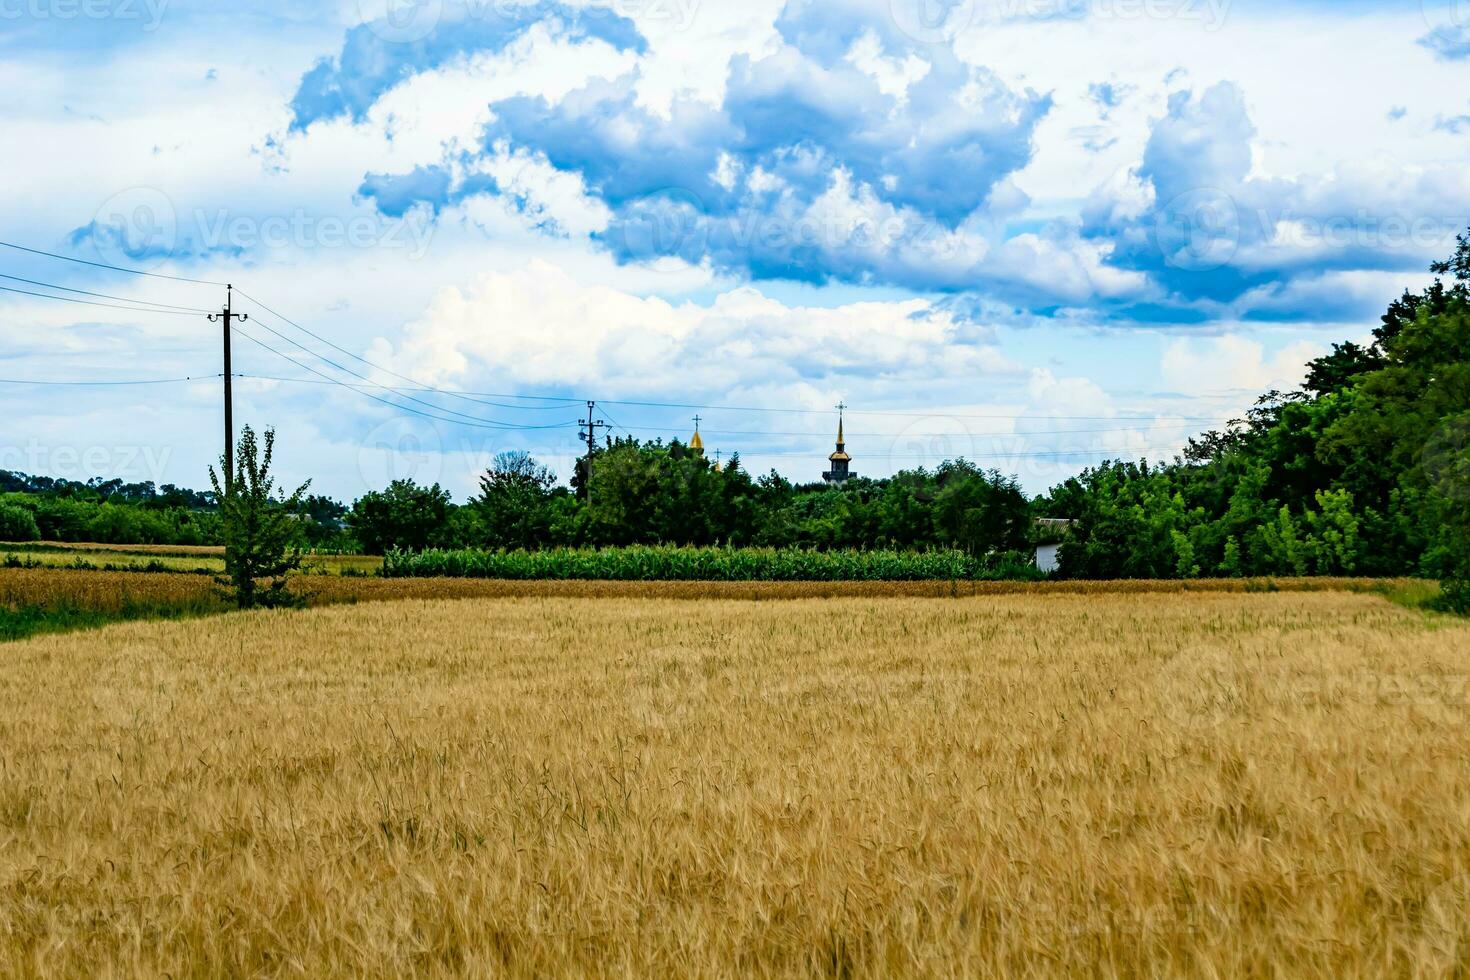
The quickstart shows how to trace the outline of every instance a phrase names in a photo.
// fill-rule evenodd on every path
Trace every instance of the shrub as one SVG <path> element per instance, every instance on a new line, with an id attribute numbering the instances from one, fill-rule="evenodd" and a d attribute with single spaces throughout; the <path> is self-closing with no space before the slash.
<path id="1" fill-rule="evenodd" d="M 31 511 L 15 505 L 0 503 L 0 540 L 15 542 L 35 541 L 40 539 L 40 531 L 34 515 Z"/>
<path id="2" fill-rule="evenodd" d="M 221 457 L 222 468 L 226 475 L 223 483 L 211 466 L 210 474 L 226 539 L 225 576 L 216 581 L 226 587 L 240 609 L 298 605 L 300 601 L 287 590 L 288 573 L 301 569 L 303 553 L 294 545 L 300 533 L 298 518 L 292 511 L 298 508 L 309 484 L 304 484 L 283 501 L 273 498 L 274 480 L 270 475 L 273 458 L 274 430 L 265 430 L 263 452 L 259 450 L 253 429 L 244 427 L 234 461 Z"/>

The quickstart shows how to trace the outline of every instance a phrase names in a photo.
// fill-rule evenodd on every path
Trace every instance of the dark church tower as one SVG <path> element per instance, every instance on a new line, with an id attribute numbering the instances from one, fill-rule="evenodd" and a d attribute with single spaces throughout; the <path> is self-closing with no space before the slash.
<path id="1" fill-rule="evenodd" d="M 839 425 L 836 444 L 836 451 L 829 456 L 831 470 L 823 474 L 823 479 L 827 482 L 833 484 L 840 484 L 856 475 L 849 471 L 851 456 L 846 452 L 842 412 L 846 405 L 839 405 Z"/>

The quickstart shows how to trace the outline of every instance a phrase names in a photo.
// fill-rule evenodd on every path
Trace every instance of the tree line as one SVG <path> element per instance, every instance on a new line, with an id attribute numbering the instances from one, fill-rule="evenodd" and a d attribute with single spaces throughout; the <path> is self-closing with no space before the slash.
<path id="1" fill-rule="evenodd" d="M 1066 518 L 1073 522 L 1059 549 L 1060 575 L 1077 578 L 1297 575 L 1418 575 L 1446 580 L 1448 601 L 1465 605 L 1470 574 L 1470 237 L 1460 236 L 1452 258 L 1432 265 L 1433 283 L 1392 302 L 1367 344 L 1344 342 L 1313 362 L 1300 390 L 1268 393 L 1236 424 L 1193 438 L 1180 456 L 1164 464 L 1105 462 L 1029 501 L 1014 478 L 961 460 L 838 485 L 794 484 L 775 472 L 753 477 L 735 456 L 722 466 L 681 442 L 609 439 L 578 463 L 568 485 L 527 453 L 497 455 L 470 501 L 457 505 L 442 487 L 399 480 L 348 505 L 302 492 L 281 503 L 295 544 L 378 553 L 440 549 L 526 550 L 647 545 L 752 546 L 822 550 L 957 550 L 975 557 L 1021 551 L 1037 541 L 1036 517 Z M 226 543 L 220 488 L 209 494 L 114 481 L 80 484 L 0 473 L 1 540 L 49 539 L 160 543 Z"/>
<path id="2" fill-rule="evenodd" d="M 1465 608 L 1470 601 L 1464 582 L 1470 578 L 1470 238 L 1459 236 L 1454 256 L 1431 267 L 1435 280 L 1421 292 L 1408 291 L 1390 305 L 1366 345 L 1346 341 L 1310 363 L 1305 384 L 1296 392 L 1268 392 L 1239 424 L 1192 439 L 1182 456 L 1167 465 L 1106 463 L 1065 482 L 1037 501 L 1038 512 L 1076 521 L 1059 551 L 1062 575 L 1084 578 L 1346 574 L 1422 576 L 1446 580 L 1446 603 Z"/>

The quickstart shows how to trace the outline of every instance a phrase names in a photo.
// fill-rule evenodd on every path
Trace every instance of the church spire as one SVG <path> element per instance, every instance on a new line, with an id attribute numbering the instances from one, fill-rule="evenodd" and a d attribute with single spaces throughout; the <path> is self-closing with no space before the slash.
<path id="1" fill-rule="evenodd" d="M 700 416 L 696 415 L 693 419 L 695 426 L 695 431 L 689 443 L 690 450 L 694 452 L 702 455 L 705 449 L 699 427 L 702 420 Z"/>
<path id="2" fill-rule="evenodd" d="M 839 424 L 835 451 L 829 457 L 832 469 L 823 474 L 823 478 L 827 483 L 841 484 L 856 474 L 850 473 L 849 468 L 851 457 L 846 451 L 845 446 L 844 423 L 845 403 L 840 403 L 837 407 L 839 411 Z"/>

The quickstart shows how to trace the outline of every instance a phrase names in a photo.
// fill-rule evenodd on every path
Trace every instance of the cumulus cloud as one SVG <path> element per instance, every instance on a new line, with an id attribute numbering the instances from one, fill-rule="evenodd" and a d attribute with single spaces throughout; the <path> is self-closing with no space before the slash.
<path id="1" fill-rule="evenodd" d="M 422 317 L 409 324 L 397 346 L 379 340 L 370 356 L 408 365 L 413 376 L 440 383 L 488 383 L 509 370 L 519 384 L 548 388 L 603 385 L 620 391 L 650 393 L 697 390 L 764 392 L 779 404 L 796 393 L 826 390 L 834 377 L 873 373 L 935 385 L 958 379 L 963 382 L 1014 370 L 990 343 L 988 332 L 954 315 L 924 315 L 925 301 L 854 303 L 832 308 L 789 306 L 746 286 L 726 291 L 707 303 L 673 303 L 658 297 L 643 297 L 610 287 L 583 283 L 558 266 L 537 259 L 518 271 L 485 274 L 465 289 L 443 289 Z"/>
<path id="2" fill-rule="evenodd" d="M 433 160 L 432 141 L 418 138 L 414 166 L 366 171 L 358 197 L 391 217 L 425 206 L 434 216 L 454 207 L 483 212 L 481 198 L 497 199 L 551 236 L 583 235 L 624 263 L 681 265 L 736 279 L 891 286 L 933 294 L 975 294 L 1043 316 L 1179 326 L 1228 318 L 1321 319 L 1322 309 L 1289 307 L 1290 296 L 1321 298 L 1295 284 L 1325 271 L 1421 270 L 1456 230 L 1451 208 L 1466 190 L 1462 166 L 1409 166 L 1375 158 L 1345 162 L 1333 173 L 1274 175 L 1261 166 L 1262 146 L 1243 85 L 1230 81 L 1174 91 L 1150 124 L 1135 167 L 1091 190 L 1082 216 L 1038 219 L 1024 177 L 1037 159 L 1037 130 L 1052 112 L 1053 99 L 959 54 L 953 32 L 919 36 L 887 0 L 789 0 L 770 10 L 770 31 L 734 29 L 724 11 L 705 27 L 727 36 L 723 48 L 695 31 L 690 40 L 709 60 L 681 89 L 642 20 L 634 24 L 593 3 L 565 2 L 444 8 L 443 20 L 426 37 L 390 43 L 379 21 L 352 28 L 340 52 L 309 72 L 293 101 L 293 127 L 325 119 L 377 120 L 394 140 L 408 118 L 393 109 L 420 80 L 540 35 L 555 41 L 593 41 L 628 57 L 572 84 L 488 95 Z M 1092 122 L 1069 121 L 1066 132 L 1093 155 L 1116 155 L 1114 114 L 1138 115 L 1139 85 L 1111 77 L 1081 86 Z M 994 11 L 956 4 L 944 20 L 992 23 Z M 1330 315 L 1367 315 L 1377 298 L 1351 294 L 1365 305 L 1347 312 L 1340 296 Z M 555 186 L 556 202 L 540 199 L 539 188 Z M 439 87 L 438 101 L 454 100 L 454 89 Z"/>
<path id="3" fill-rule="evenodd" d="M 523 150 L 578 178 L 612 215 L 599 240 L 623 261 L 675 258 L 754 278 L 888 283 L 949 289 L 973 281 L 984 257 L 998 188 L 1003 209 L 1017 196 L 1004 180 L 1030 160 L 1033 128 L 1050 107 L 1047 96 L 1009 89 L 983 68 L 963 63 L 945 45 L 919 50 L 899 33 L 883 5 L 850 0 L 839 4 L 788 4 L 775 24 L 780 40 L 769 53 L 733 55 L 719 103 L 687 95 L 656 106 L 644 102 L 640 71 L 617 79 L 599 79 L 563 96 L 528 95 L 495 101 L 481 151 L 486 156 Z M 393 187 L 442 198 L 445 190 L 417 174 Z M 390 207 L 405 206 L 395 193 Z"/>
<path id="4" fill-rule="evenodd" d="M 620 50 L 645 51 L 645 41 L 632 22 L 605 7 L 580 8 L 539 2 L 522 4 L 439 2 L 415 4 L 350 28 L 338 54 L 320 59 L 302 79 L 291 102 L 291 130 L 300 132 L 315 122 L 346 116 L 360 122 L 383 94 L 414 75 L 430 71 L 467 56 L 501 51 L 534 26 L 553 25 L 556 33 L 572 39 L 597 38 Z"/>
<path id="5" fill-rule="evenodd" d="M 1307 340 L 1295 341 L 1269 357 L 1262 342 L 1234 333 L 1203 339 L 1179 338 L 1170 343 L 1162 357 L 1162 373 L 1166 382 L 1182 391 L 1236 390 L 1263 392 L 1271 389 L 1294 390 L 1304 381 L 1308 361 L 1328 352 L 1322 344 Z"/>
<path id="6" fill-rule="evenodd" d="M 1325 294 L 1302 285 L 1333 271 L 1418 270 L 1452 244 L 1467 187 L 1463 167 L 1405 167 L 1374 159 L 1348 162 L 1327 176 L 1272 177 L 1260 172 L 1256 159 L 1256 131 L 1240 86 L 1223 81 L 1200 92 L 1181 90 L 1170 95 L 1165 114 L 1154 122 L 1135 177 L 1144 195 L 1131 201 L 1114 193 L 1101 195 L 1088 204 L 1084 235 L 1112 244 L 1108 264 L 1145 274 L 1153 288 L 1126 298 L 1115 310 L 1126 318 L 1184 324 L 1223 317 L 1319 320 L 1329 316 L 1368 316 L 1383 297 L 1370 293 Z M 1261 300 L 1266 306 L 1253 312 L 1252 301 Z M 1288 297 L 1300 297 L 1301 305 L 1289 305 Z"/>
<path id="7" fill-rule="evenodd" d="M 1470 25 L 1455 24 L 1441 26 L 1419 39 L 1418 43 L 1433 52 L 1437 58 L 1447 61 L 1459 61 L 1470 57 Z"/>

